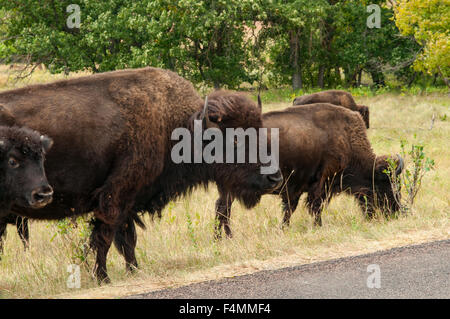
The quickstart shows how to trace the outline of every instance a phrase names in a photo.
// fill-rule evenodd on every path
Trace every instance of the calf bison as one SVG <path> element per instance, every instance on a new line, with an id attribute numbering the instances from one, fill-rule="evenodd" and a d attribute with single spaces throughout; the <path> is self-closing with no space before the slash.
<path id="1" fill-rule="evenodd" d="M 310 212 L 315 218 L 315 224 L 321 225 L 321 211 L 324 205 L 330 201 L 333 195 L 342 192 L 347 192 L 355 197 L 363 210 L 370 216 L 376 207 L 389 211 L 397 211 L 399 207 L 398 200 L 393 190 L 390 179 L 394 176 L 388 176 L 385 172 L 389 169 L 388 156 L 378 156 L 374 154 L 367 136 L 363 121 L 358 114 L 343 107 L 325 103 L 319 103 L 299 107 L 295 106 L 279 111 L 268 112 L 263 114 L 263 126 L 269 128 L 279 128 L 279 144 L 280 168 L 285 179 L 283 186 L 274 192 L 282 197 L 284 215 L 283 224 L 288 225 L 292 214 L 297 207 L 301 193 L 307 193 L 307 206 Z M 234 196 L 218 185 L 220 197 L 216 202 L 217 236 L 220 237 L 222 226 L 227 236 L 231 237 L 232 233 L 229 224 L 232 203 Z M 395 160 L 398 168 L 391 175 L 399 175 L 403 168 L 403 160 L 399 157 Z"/>
<path id="2" fill-rule="evenodd" d="M 107 253 L 114 239 L 125 259 L 128 270 L 138 265 L 133 255 L 120 246 L 137 240 L 123 229 L 131 228 L 139 218 L 135 209 L 136 199 L 147 196 L 149 190 L 170 185 L 182 193 L 190 190 L 197 185 L 207 185 L 209 181 L 214 181 L 248 206 L 255 206 L 263 193 L 269 192 L 281 183 L 281 172 L 265 175 L 260 173 L 261 163 L 228 164 L 224 163 L 174 163 L 171 158 L 171 150 L 175 143 L 171 137 L 175 128 L 187 128 L 191 133 L 194 120 L 204 121 L 203 129 L 214 127 L 224 132 L 226 128 L 262 127 L 261 112 L 255 105 L 233 95 L 212 97 L 206 105 L 189 82 L 171 71 L 148 67 L 149 68 L 115 71 L 0 92 L 0 103 L 4 104 L 11 116 L 6 117 L 8 122 L 31 127 L 53 137 L 55 144 L 46 159 L 46 172 L 55 192 L 53 202 L 40 210 L 33 210 L 13 207 L 12 212 L 22 216 L 37 219 L 56 219 L 83 214 L 93 211 L 95 220 L 91 238 L 91 246 L 96 252 L 95 272 L 99 282 L 109 282 L 106 266 Z"/>
<path id="3" fill-rule="evenodd" d="M 340 90 L 328 90 L 298 97 L 295 98 L 293 102 L 293 106 L 300 105 L 304 105 L 318 103 L 329 103 L 345 107 L 349 109 L 360 113 L 365 123 L 367 129 L 369 127 L 369 107 L 362 105 L 357 105 L 354 100 L 351 94 L 348 92 Z"/>
<path id="4" fill-rule="evenodd" d="M 2 238 L 5 234 L 7 223 L 11 222 L 23 222 L 14 215 L 8 214 L 13 204 L 21 207 L 35 209 L 41 208 L 50 203 L 52 200 L 53 191 L 47 180 L 44 169 L 44 161 L 45 155 L 50 149 L 53 141 L 48 137 L 26 128 L 10 127 L 0 126 L 0 253 L 3 253 L 3 240 Z M 28 237 L 27 230 L 24 224 L 17 224 L 20 235 L 25 244 Z"/>

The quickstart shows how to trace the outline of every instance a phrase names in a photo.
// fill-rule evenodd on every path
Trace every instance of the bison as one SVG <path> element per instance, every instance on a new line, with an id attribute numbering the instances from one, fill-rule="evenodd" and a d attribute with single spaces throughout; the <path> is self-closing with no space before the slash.
<path id="1" fill-rule="evenodd" d="M 187 128 L 191 133 L 194 120 L 204 121 L 203 131 L 211 126 L 224 132 L 226 128 L 262 127 L 261 112 L 255 104 L 236 95 L 212 96 L 205 105 L 191 83 L 171 71 L 149 67 L 147 68 L 115 71 L 0 92 L 0 103 L 4 104 L 11 116 L 7 117 L 8 122 L 28 126 L 52 136 L 56 144 L 47 155 L 46 172 L 55 192 L 53 202 L 40 210 L 33 210 L 13 207 L 12 212 L 21 216 L 37 219 L 59 219 L 94 212 L 94 223 L 90 244 L 96 253 L 95 272 L 99 282 L 108 282 L 106 259 L 108 251 L 114 239 L 125 259 L 127 269 L 132 269 L 137 265 L 134 255 L 124 249 L 123 244 L 136 243 L 135 232 L 125 231 L 134 227 L 134 221 L 139 221 L 135 207 L 137 199 L 147 196 L 150 190 L 171 185 L 183 194 L 198 185 L 207 185 L 209 181 L 215 181 L 248 206 L 255 206 L 263 193 L 269 192 L 280 184 L 282 178 L 279 172 L 264 175 L 260 173 L 261 163 L 228 164 L 224 163 L 174 163 L 171 158 L 171 150 L 175 143 L 171 137 L 175 128 Z"/>
<path id="2" fill-rule="evenodd" d="M 0 216 L 5 212 L 9 215 L 0 217 L 0 253 L 3 253 L 3 242 L 2 238 L 6 230 L 7 223 L 11 222 L 22 222 L 21 218 L 19 219 L 14 215 L 9 214 L 12 204 L 25 208 L 36 209 L 41 208 L 48 204 L 52 201 L 53 190 L 47 180 L 44 168 L 44 163 L 45 155 L 50 149 L 52 145 L 52 139 L 35 131 L 25 128 L 0 126 Z M 17 224 L 20 235 L 25 244 L 28 237 L 27 228 L 22 224 Z M 4 108 L 0 104 L 0 109 Z"/>
<path id="3" fill-rule="evenodd" d="M 351 94 L 348 92 L 341 90 L 328 90 L 298 97 L 294 98 L 293 105 L 304 105 L 318 103 L 329 103 L 345 107 L 349 109 L 360 113 L 364 121 L 367 129 L 369 126 L 369 109 L 367 106 L 361 105 L 356 104 Z"/>
<path id="4" fill-rule="evenodd" d="M 285 179 L 283 186 L 274 192 L 282 197 L 284 215 L 283 220 L 283 225 L 289 225 L 290 217 L 297 207 L 301 193 L 307 193 L 307 206 L 310 212 L 315 218 L 315 225 L 321 225 L 321 210 L 331 199 L 333 195 L 342 192 L 347 192 L 355 197 L 363 210 L 372 215 L 375 207 L 379 207 L 386 211 L 397 211 L 399 207 L 399 197 L 394 191 L 391 184 L 392 178 L 400 174 L 403 168 L 403 159 L 399 156 L 394 160 L 397 166 L 396 171 L 388 175 L 389 167 L 388 156 L 375 156 L 366 134 L 364 123 L 358 114 L 343 107 L 325 103 L 317 103 L 301 106 L 294 106 L 283 110 L 263 113 L 263 126 L 269 128 L 279 128 L 279 144 L 280 168 Z M 229 221 L 232 203 L 234 198 L 233 194 L 225 191 L 218 185 L 220 196 L 216 203 L 217 234 L 220 238 L 222 226 L 228 238 L 232 236 Z"/>

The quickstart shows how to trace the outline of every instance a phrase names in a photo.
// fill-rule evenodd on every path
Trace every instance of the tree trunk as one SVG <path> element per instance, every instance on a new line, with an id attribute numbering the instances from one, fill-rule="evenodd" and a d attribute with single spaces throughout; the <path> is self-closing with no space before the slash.
<path id="1" fill-rule="evenodd" d="M 292 87 L 294 91 L 301 89 L 302 89 L 302 80 L 301 73 L 295 73 L 294 71 L 292 82 Z"/>
<path id="2" fill-rule="evenodd" d="M 293 71 L 292 83 L 292 87 L 294 91 L 302 88 L 302 82 L 301 69 L 299 63 L 299 46 L 298 33 L 294 31 L 290 31 L 290 51 L 291 63 Z"/>
<path id="3" fill-rule="evenodd" d="M 339 67 L 335 67 L 335 73 L 336 81 L 338 81 L 338 84 L 341 84 L 342 82 L 340 69 Z"/>
<path id="4" fill-rule="evenodd" d="M 440 68 L 441 67 L 438 67 L 438 71 L 444 82 L 447 86 L 448 87 L 450 88 L 450 83 L 449 79 L 445 77 Z"/>
<path id="5" fill-rule="evenodd" d="M 318 78 L 318 82 L 317 84 L 319 87 L 323 89 L 324 87 L 324 79 L 325 67 L 324 65 L 320 65 L 319 70 Z"/>
<path id="6" fill-rule="evenodd" d="M 359 87 L 361 86 L 362 76 L 362 69 L 360 69 L 358 73 L 357 82 L 357 86 Z"/>
<path id="7" fill-rule="evenodd" d="M 409 89 L 415 80 L 417 75 L 417 72 L 413 72 L 413 75 L 409 81 L 407 86 Z"/>
<path id="8" fill-rule="evenodd" d="M 370 71 L 371 76 L 373 81 L 375 85 L 380 86 L 385 86 L 385 82 L 384 75 L 382 72 L 376 71 Z"/>

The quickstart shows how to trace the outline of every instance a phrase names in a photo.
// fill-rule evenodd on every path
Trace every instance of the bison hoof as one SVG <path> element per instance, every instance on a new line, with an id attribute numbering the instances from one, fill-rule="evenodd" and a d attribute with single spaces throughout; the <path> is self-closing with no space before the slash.
<path id="1" fill-rule="evenodd" d="M 103 278 L 97 278 L 97 282 L 99 286 L 107 284 L 110 284 L 111 282 L 110 278 L 107 276 Z"/>
<path id="2" fill-rule="evenodd" d="M 126 271 L 131 274 L 137 273 L 136 272 L 138 268 L 137 262 L 133 263 L 127 263 L 126 267 Z"/>

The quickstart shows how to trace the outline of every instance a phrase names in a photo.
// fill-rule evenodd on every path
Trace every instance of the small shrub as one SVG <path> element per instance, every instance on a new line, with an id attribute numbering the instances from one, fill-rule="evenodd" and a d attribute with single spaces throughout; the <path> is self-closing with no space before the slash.
<path id="1" fill-rule="evenodd" d="M 403 140 L 401 142 L 401 155 L 405 161 L 404 166 L 405 164 L 402 174 L 391 179 L 391 183 L 394 190 L 394 194 L 398 204 L 400 204 L 401 212 L 405 213 L 411 210 L 417 195 L 422 185 L 423 178 L 430 170 L 434 169 L 435 164 L 434 160 L 426 156 L 424 150 L 425 146 L 421 143 L 415 144 L 411 144 L 410 150 L 406 150 L 407 145 L 407 141 Z M 389 169 L 385 172 L 391 177 L 391 172 L 395 172 L 397 164 L 394 159 L 388 159 L 389 163 Z M 402 200 L 400 195 L 402 187 L 405 191 L 406 195 L 406 199 Z M 407 165 L 408 160 L 411 160 L 411 165 Z"/>

